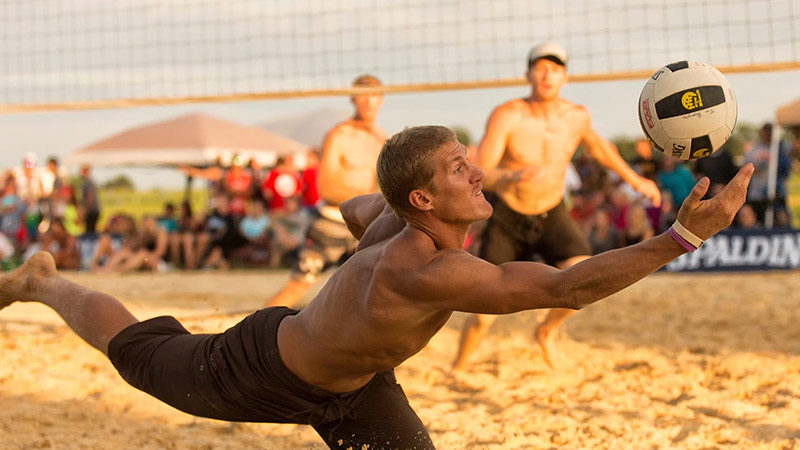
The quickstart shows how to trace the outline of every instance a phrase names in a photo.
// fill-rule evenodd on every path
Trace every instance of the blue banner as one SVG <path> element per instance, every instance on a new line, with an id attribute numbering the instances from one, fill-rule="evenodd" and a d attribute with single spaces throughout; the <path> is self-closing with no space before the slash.
<path id="1" fill-rule="evenodd" d="M 696 252 L 684 254 L 661 269 L 670 272 L 750 271 L 783 270 L 800 268 L 800 230 L 787 229 L 757 230 L 744 230 L 728 229 L 709 239 Z"/>

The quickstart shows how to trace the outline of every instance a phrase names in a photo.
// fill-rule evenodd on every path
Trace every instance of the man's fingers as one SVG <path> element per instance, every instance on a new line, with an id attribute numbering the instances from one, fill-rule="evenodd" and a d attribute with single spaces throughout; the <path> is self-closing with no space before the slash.
<path id="1" fill-rule="evenodd" d="M 723 190 L 720 194 L 727 199 L 732 199 L 737 196 L 746 196 L 747 189 L 752 176 L 754 172 L 754 166 L 751 162 L 742 167 L 736 175 Z"/>
<path id="2" fill-rule="evenodd" d="M 699 203 L 708 190 L 710 183 L 709 179 L 706 177 L 702 177 L 696 184 L 690 193 L 688 197 L 684 200 L 683 204 L 693 208 Z"/>

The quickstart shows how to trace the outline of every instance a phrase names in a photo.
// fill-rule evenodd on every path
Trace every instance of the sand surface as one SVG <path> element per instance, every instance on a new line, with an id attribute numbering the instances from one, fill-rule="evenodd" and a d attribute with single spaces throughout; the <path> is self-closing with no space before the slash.
<path id="1" fill-rule="evenodd" d="M 397 377 L 440 449 L 507 449 L 800 449 L 800 275 L 796 272 L 720 275 L 656 274 L 575 316 L 557 340 L 565 360 L 558 371 L 545 366 L 529 335 L 542 313 L 528 312 L 500 318 L 477 353 L 471 371 L 454 379 L 447 376 L 464 314 L 456 314 L 424 350 L 397 369 Z M 325 449 L 312 429 L 296 425 L 235 424 L 194 418 L 171 408 L 126 385 L 103 356 L 75 337 L 52 310 L 36 304 L 15 304 L 0 312 L 0 449 Z M 225 274 L 212 273 L 110 276 L 71 273 L 70 279 L 118 297 L 141 319 L 164 314 L 176 315 L 193 332 L 219 332 L 245 316 L 227 312 L 254 309 L 286 280 L 286 272 L 233 272 Z"/>

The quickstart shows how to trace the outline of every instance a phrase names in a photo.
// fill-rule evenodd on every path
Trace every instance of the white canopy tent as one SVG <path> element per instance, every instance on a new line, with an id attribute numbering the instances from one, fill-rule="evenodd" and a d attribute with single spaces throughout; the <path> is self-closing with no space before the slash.
<path id="1" fill-rule="evenodd" d="M 89 164 L 95 166 L 179 166 L 183 165 L 204 166 L 212 164 L 219 159 L 224 163 L 229 163 L 236 154 L 247 160 L 253 158 L 263 165 L 272 165 L 279 156 L 287 154 L 304 153 L 308 150 L 307 146 L 289 138 L 275 134 L 260 128 L 247 126 L 202 114 L 194 114 L 134 128 L 111 136 L 78 150 L 67 156 L 66 162 L 71 165 Z"/>

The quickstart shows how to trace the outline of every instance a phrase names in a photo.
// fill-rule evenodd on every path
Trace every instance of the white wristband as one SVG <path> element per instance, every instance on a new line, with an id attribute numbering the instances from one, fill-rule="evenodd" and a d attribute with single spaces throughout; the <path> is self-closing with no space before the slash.
<path id="1" fill-rule="evenodd" d="M 675 231 L 675 232 L 692 245 L 698 248 L 704 243 L 704 240 L 698 237 L 691 232 L 687 229 L 677 220 L 673 223 L 672 227 Z"/>

